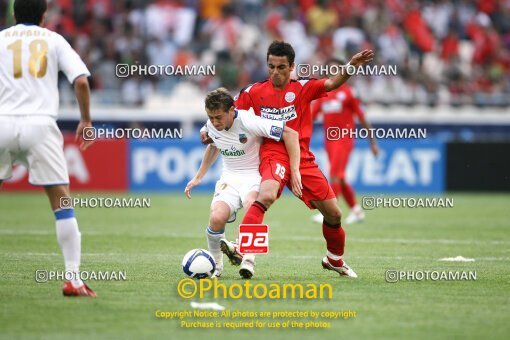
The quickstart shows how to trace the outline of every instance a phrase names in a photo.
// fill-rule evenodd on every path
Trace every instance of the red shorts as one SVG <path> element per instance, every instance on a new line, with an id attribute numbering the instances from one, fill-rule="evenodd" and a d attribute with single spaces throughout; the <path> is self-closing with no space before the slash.
<path id="1" fill-rule="evenodd" d="M 353 140 L 346 139 L 348 140 L 329 141 L 325 143 L 325 148 L 328 156 L 330 167 L 330 178 L 336 177 L 343 179 L 345 176 L 345 170 L 348 163 L 349 157 L 354 145 Z"/>
<path id="2" fill-rule="evenodd" d="M 329 184 L 326 178 L 314 161 L 301 163 L 300 169 L 301 179 L 303 187 L 301 200 L 311 209 L 316 209 L 311 205 L 310 201 L 320 201 L 335 198 L 336 196 Z M 262 177 L 261 182 L 271 179 L 279 182 L 280 184 L 277 197 L 281 195 L 285 186 L 291 189 L 290 180 L 290 167 L 289 162 L 271 158 L 262 159 L 259 170 Z"/>

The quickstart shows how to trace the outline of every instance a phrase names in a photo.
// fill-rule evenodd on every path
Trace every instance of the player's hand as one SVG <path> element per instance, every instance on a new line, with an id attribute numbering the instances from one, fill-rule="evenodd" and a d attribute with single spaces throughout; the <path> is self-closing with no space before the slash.
<path id="1" fill-rule="evenodd" d="M 206 131 L 201 131 L 200 134 L 200 139 L 203 145 L 204 143 L 205 145 L 213 143 L 212 137 L 211 139 Z"/>
<path id="2" fill-rule="evenodd" d="M 377 157 L 379 153 L 379 149 L 377 144 L 376 143 L 372 143 L 374 144 L 371 144 L 371 148 L 372 154 L 376 157 Z"/>
<path id="3" fill-rule="evenodd" d="M 294 170 L 296 171 L 292 171 L 291 176 L 291 188 L 294 195 L 300 198 L 302 195 L 302 191 L 303 187 L 301 181 L 301 176 L 299 170 Z"/>
<path id="4" fill-rule="evenodd" d="M 201 179 L 194 177 L 193 179 L 188 182 L 184 191 L 188 199 L 191 199 L 191 189 L 200 184 L 201 183 Z"/>
<path id="5" fill-rule="evenodd" d="M 96 141 L 93 139 L 89 140 L 85 140 L 83 137 L 84 129 L 93 127 L 92 123 L 93 122 L 89 121 L 80 120 L 79 124 L 77 128 L 75 138 L 75 142 L 78 142 L 80 150 L 84 151 L 90 147 Z"/>
<path id="6" fill-rule="evenodd" d="M 357 67 L 361 66 L 373 60 L 374 56 L 374 52 L 371 50 L 365 50 L 363 51 L 358 53 L 353 56 L 350 61 L 349 64 L 354 66 Z"/>

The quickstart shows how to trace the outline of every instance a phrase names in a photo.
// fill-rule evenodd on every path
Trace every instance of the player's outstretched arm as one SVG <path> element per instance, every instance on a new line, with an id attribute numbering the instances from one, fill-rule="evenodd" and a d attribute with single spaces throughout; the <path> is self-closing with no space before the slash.
<path id="1" fill-rule="evenodd" d="M 208 145 L 205 152 L 199 169 L 197 173 L 192 180 L 189 181 L 184 191 L 189 200 L 191 197 L 191 189 L 196 186 L 200 184 L 203 178 L 214 162 L 217 158 L 219 154 L 219 149 L 212 145 Z"/>
<path id="2" fill-rule="evenodd" d="M 302 187 L 300 171 L 299 172 L 300 164 L 300 157 L 299 136 L 298 132 L 292 129 L 287 126 L 284 126 L 283 134 L 282 138 L 285 144 L 285 146 L 289 155 L 291 171 L 291 188 L 293 193 L 298 197 L 302 196 Z"/>
<path id="3" fill-rule="evenodd" d="M 343 68 L 343 72 L 340 72 L 336 75 L 326 80 L 325 85 L 325 91 L 331 91 L 339 87 L 349 79 L 350 77 L 346 68 Z M 365 50 L 358 53 L 351 58 L 349 64 L 357 68 L 373 60 L 374 54 L 373 50 Z"/>
<path id="4" fill-rule="evenodd" d="M 79 106 L 81 116 L 79 124 L 76 131 L 75 140 L 77 142 L 81 141 L 79 146 L 81 150 L 85 150 L 93 144 L 95 140 L 83 140 L 83 133 L 84 129 L 88 127 L 92 127 L 92 123 L 90 113 L 90 90 L 88 80 L 86 76 L 80 76 L 74 81 L 74 85 L 75 95 L 77 99 Z"/>

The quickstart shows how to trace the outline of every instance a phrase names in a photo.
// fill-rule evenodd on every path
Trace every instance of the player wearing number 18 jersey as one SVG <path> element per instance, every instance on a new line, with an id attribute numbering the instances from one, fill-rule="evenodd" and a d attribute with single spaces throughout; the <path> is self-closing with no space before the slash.
<path id="1" fill-rule="evenodd" d="M 290 75 L 294 68 L 295 53 L 291 45 L 280 41 L 275 41 L 268 47 L 267 60 L 269 80 L 251 85 L 242 90 L 236 102 L 236 108 L 245 109 L 253 108 L 256 114 L 264 118 L 286 121 L 286 125 L 299 132 L 301 158 L 300 171 L 303 188 L 301 198 L 310 209 L 318 208 L 324 217 L 323 232 L 327 245 L 327 256 L 323 258 L 322 264 L 325 269 L 333 270 L 344 276 L 357 277 L 353 270 L 345 264 L 342 258 L 344 253 L 345 235 L 340 223 L 341 215 L 334 192 L 315 162 L 315 157 L 309 149 L 310 138 L 312 131 L 312 117 L 310 109 L 311 101 L 325 96 L 327 92 L 337 88 L 348 79 L 349 75 L 342 73 L 327 79 L 317 80 L 313 79 L 291 80 Z M 288 157 L 281 145 L 265 140 L 262 145 L 260 152 L 261 164 L 259 169 L 262 177 L 259 195 L 246 214 L 242 224 L 259 224 L 263 221 L 264 213 L 269 207 L 282 193 L 284 186 L 288 185 L 290 179 Z M 350 64 L 357 67 L 372 60 L 373 52 L 367 50 L 357 54 L 351 59 Z"/>
<path id="2" fill-rule="evenodd" d="M 15 0 L 14 5 L 14 13 L 17 24 L 0 32 L 0 184 L 12 176 L 12 166 L 16 161 L 25 164 L 29 171 L 29 182 L 34 185 L 43 186 L 47 194 L 56 219 L 56 229 L 57 239 L 63 253 L 66 271 L 73 274 L 65 276 L 73 279 L 64 283 L 63 292 L 65 296 L 84 296 L 95 297 L 96 295 L 80 278 L 79 271 L 81 252 L 81 236 L 73 208 L 67 204 L 60 204 L 69 200 L 69 179 L 63 149 L 63 138 L 55 121 L 58 113 L 59 97 L 57 83 L 59 70 L 63 72 L 73 86 L 80 107 L 81 119 L 76 132 L 76 141 L 81 138 L 84 128 L 92 126 L 89 109 L 90 93 L 87 78 L 90 74 L 84 63 L 63 37 L 56 33 L 41 27 L 47 6 L 46 0 Z M 80 149 L 84 150 L 93 143 L 81 139 Z"/>

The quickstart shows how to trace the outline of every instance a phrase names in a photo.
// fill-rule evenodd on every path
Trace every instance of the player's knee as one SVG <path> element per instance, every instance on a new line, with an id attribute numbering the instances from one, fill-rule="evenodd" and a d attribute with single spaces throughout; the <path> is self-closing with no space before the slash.
<path id="1" fill-rule="evenodd" d="M 213 231 L 218 232 L 224 230 L 228 217 L 229 216 L 225 217 L 219 214 L 214 214 L 212 211 L 210 217 L 209 222 L 209 226 Z"/>
<path id="2" fill-rule="evenodd" d="M 258 199 L 257 197 L 257 201 L 261 202 L 266 208 L 269 208 L 274 202 L 277 198 L 277 192 L 274 192 L 270 191 L 268 192 L 263 192 L 260 193 Z"/>
<path id="3" fill-rule="evenodd" d="M 214 207 L 216 206 L 212 207 L 210 213 L 209 224 L 210 228 L 214 231 L 220 231 L 224 229 L 229 217 L 230 213 L 231 212 L 227 210 L 222 207 Z"/>
<path id="4" fill-rule="evenodd" d="M 342 216 L 341 211 L 338 207 L 338 209 L 333 209 L 327 212 L 324 216 L 326 220 L 329 224 L 340 224 L 341 222 L 341 218 Z"/>

